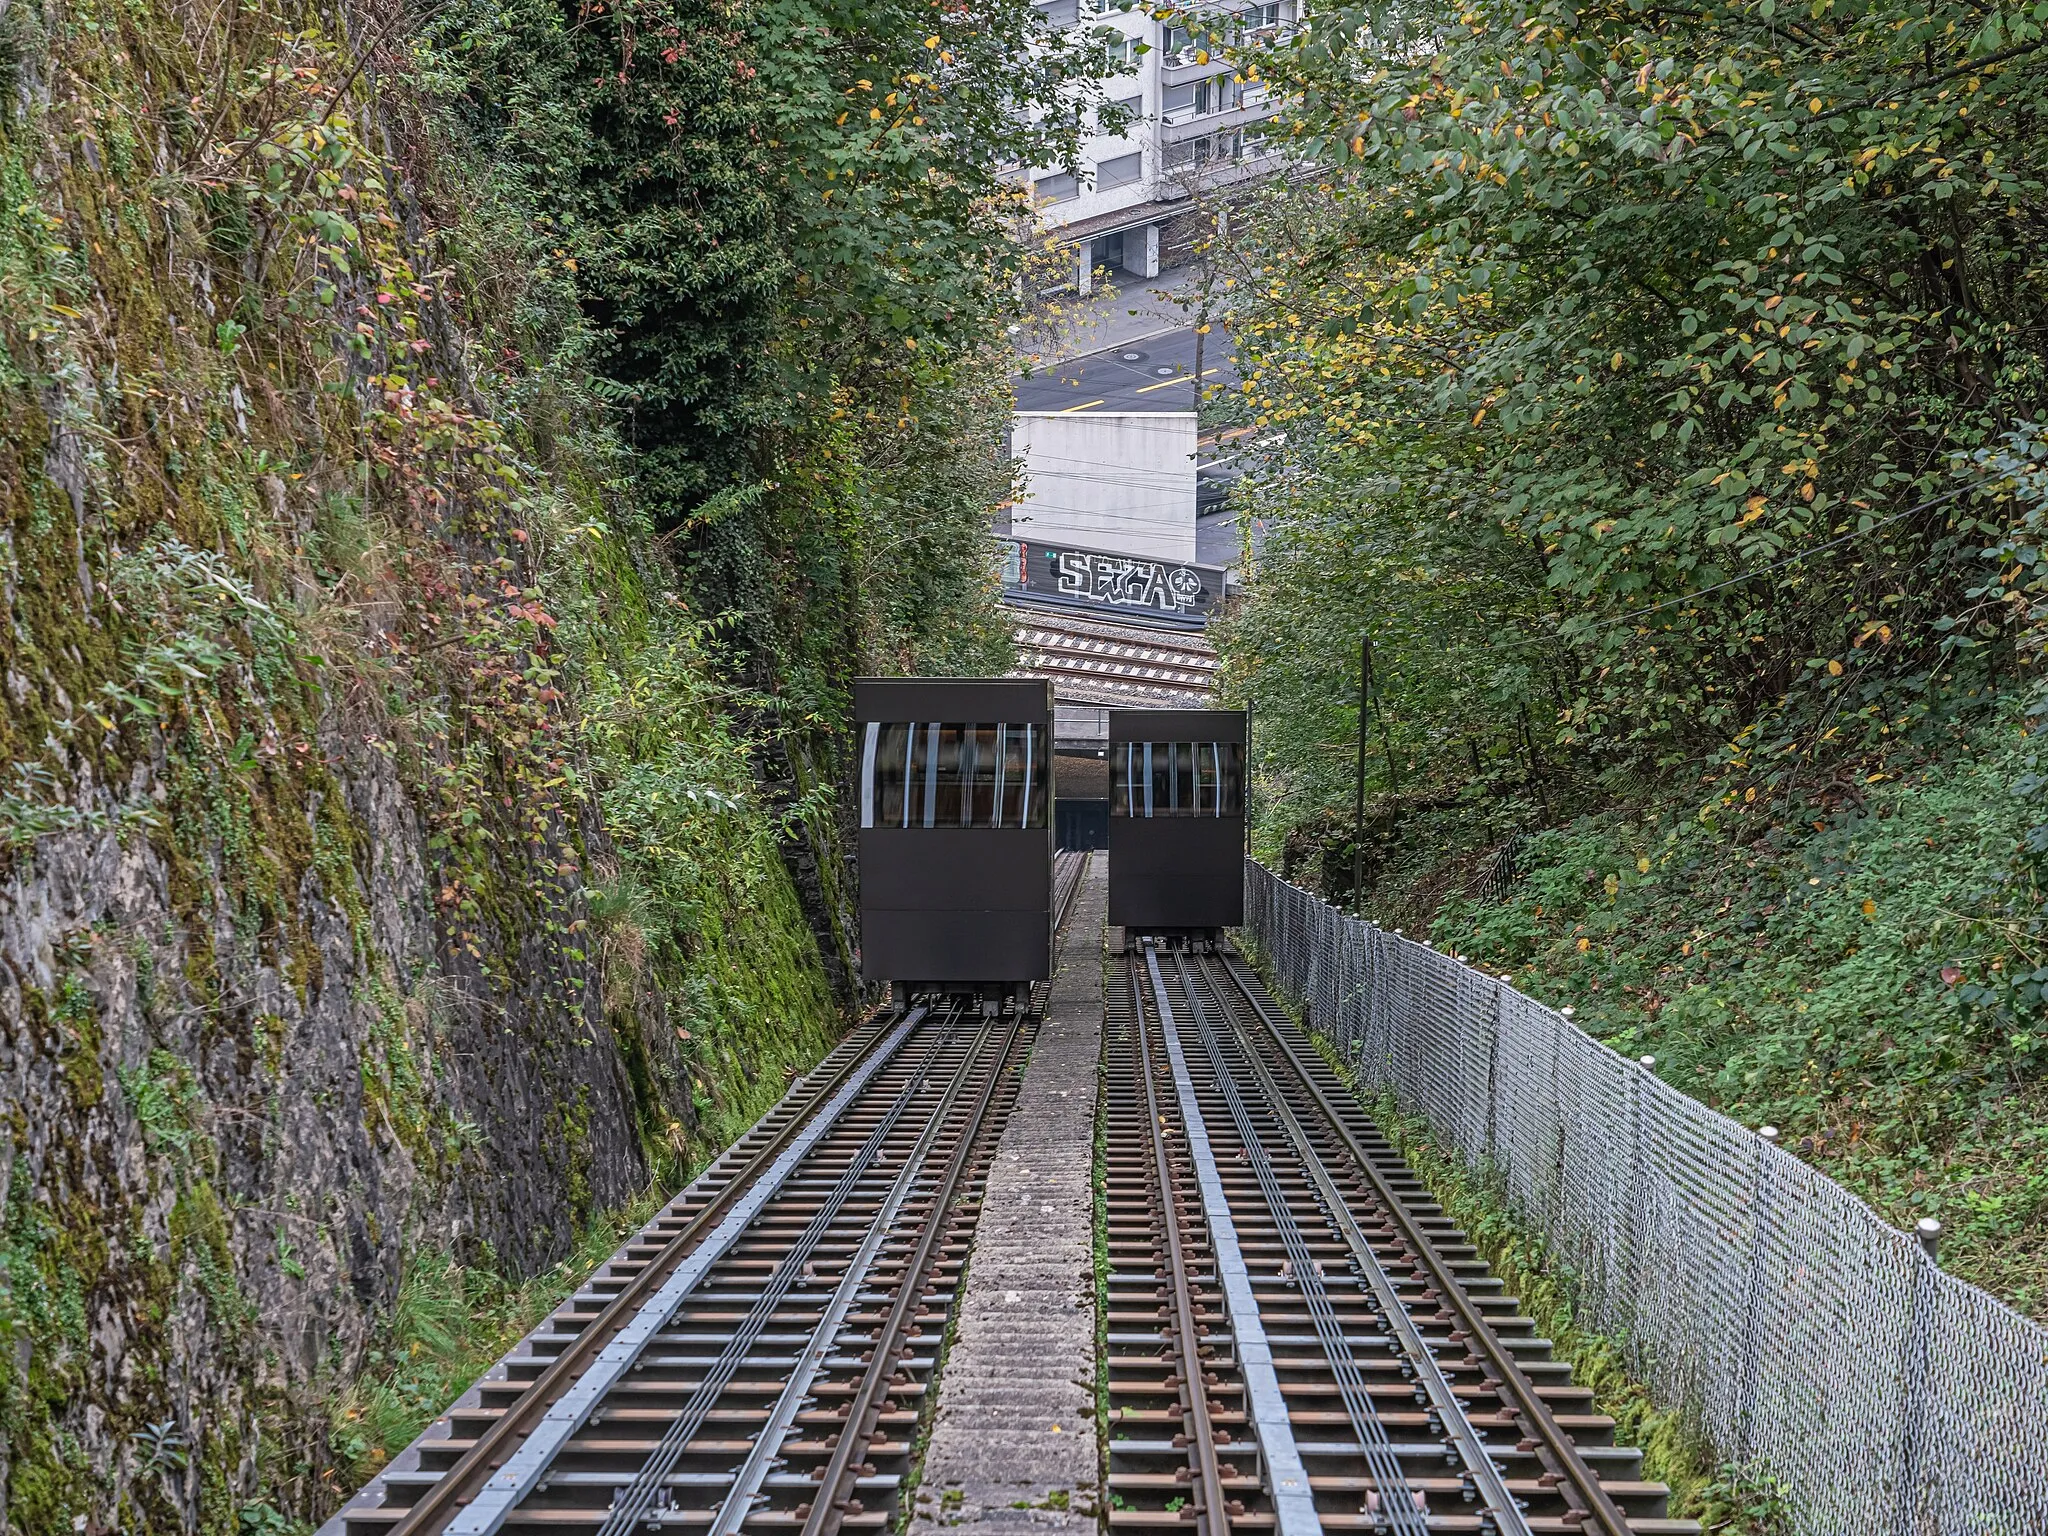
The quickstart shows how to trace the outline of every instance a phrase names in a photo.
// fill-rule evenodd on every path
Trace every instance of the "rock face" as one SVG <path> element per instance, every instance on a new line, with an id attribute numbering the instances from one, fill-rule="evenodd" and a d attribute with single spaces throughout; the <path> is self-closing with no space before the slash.
<path id="1" fill-rule="evenodd" d="M 586 1222 L 676 1172 L 830 1036 L 831 990 L 763 811 L 681 627 L 665 624 L 657 560 L 610 511 L 603 445 L 546 388 L 520 391 L 507 342 L 435 236 L 435 190 L 413 182 L 420 114 L 353 51 L 343 10 L 316 4 L 291 25 L 237 8 L 0 2 L 0 928 L 0 1500 L 8 1534 L 200 1531 L 266 1536 L 331 1509 L 348 1490 L 332 1449 L 332 1404 L 375 1352 L 413 1253 L 424 1248 L 519 1278 L 564 1258 Z M 511 264 L 487 275 L 526 312 Z"/>
<path id="2" fill-rule="evenodd" d="M 406 1241 L 420 1234 L 524 1274 L 560 1258 L 594 1209 L 626 1202 L 648 1181 L 630 1091 L 610 1027 L 560 1000 L 579 975 L 559 949 L 529 942 L 509 987 L 451 963 L 431 917 L 421 825 L 388 762 L 335 752 L 343 768 L 301 804 L 309 824 L 347 820 L 360 860 L 303 872 L 292 896 L 296 933 L 248 931 L 226 878 L 201 863 L 196 918 L 179 873 L 144 834 L 76 831 L 45 837 L 17 855 L 0 891 L 0 1096 L 11 1123 L 4 1168 L 8 1279 L 19 1318 L 10 1388 L 26 1439 L 10 1436 L 10 1506 L 20 1529 L 55 1529 L 43 1517 L 91 1512 L 68 1473 L 124 1469 L 135 1504 L 196 1523 L 217 1500 L 203 1478 L 235 1471 L 249 1501 L 281 1470 L 306 1481 L 285 1507 L 316 1499 L 322 1465 L 312 1394 L 361 1356 L 375 1319 L 395 1299 Z M 151 795 L 146 770 L 129 783 L 130 798 Z"/>

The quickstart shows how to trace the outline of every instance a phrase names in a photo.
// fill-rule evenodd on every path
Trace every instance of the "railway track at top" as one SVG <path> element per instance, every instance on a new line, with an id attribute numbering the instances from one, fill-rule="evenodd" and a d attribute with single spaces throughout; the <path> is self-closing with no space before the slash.
<path id="1" fill-rule="evenodd" d="M 1200 1536 L 1259 1531 L 1305 1536 L 1321 1531 L 1698 1536 L 1697 1523 L 1668 1518 L 1665 1486 L 1641 1480 L 1639 1453 L 1613 1444 L 1612 1427 L 1562 1365 L 1311 1045 L 1236 956 L 1171 953 L 1144 946 L 1115 978 L 1107 1000 L 1109 1525 L 1122 1530 L 1193 1524 Z"/>
<path id="2" fill-rule="evenodd" d="M 482 1536 L 501 1530 L 589 1531 L 604 1536 L 664 1530 L 731 1536 L 744 1529 L 804 1536 L 884 1528 L 892 1521 L 978 1211 L 979 1192 L 1037 1029 L 1041 994 L 1027 1012 L 984 1018 L 956 1005 L 903 1007 L 866 1020 L 507 1358 L 503 1375 L 483 1381 L 328 1524 L 326 1536 Z M 1086 855 L 1060 855 L 1054 871 L 1056 925 L 1062 925 L 1085 872 Z"/>

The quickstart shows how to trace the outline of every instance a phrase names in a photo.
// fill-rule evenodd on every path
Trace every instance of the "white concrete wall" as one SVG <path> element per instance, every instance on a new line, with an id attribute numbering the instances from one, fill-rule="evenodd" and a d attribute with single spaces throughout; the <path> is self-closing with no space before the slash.
<path id="1" fill-rule="evenodd" d="M 1012 451 L 1023 461 L 1024 499 L 1012 508 L 1011 536 L 1191 564 L 1196 558 L 1197 419 L 1194 413 L 1070 412 L 1014 414 Z"/>
<path id="2" fill-rule="evenodd" d="M 1081 185 L 1077 196 L 1045 206 L 1040 217 L 1048 229 L 1147 203 L 1152 197 L 1161 162 L 1156 123 L 1160 107 L 1160 71 L 1156 21 L 1142 9 L 1095 11 L 1083 0 L 1081 25 L 1090 28 L 1109 28 L 1136 44 L 1147 44 L 1150 51 L 1131 57 L 1124 72 L 1106 85 L 1104 94 L 1112 100 L 1136 95 L 1142 103 L 1136 116 L 1121 135 L 1090 133 L 1083 136 L 1080 155 Z M 1137 181 L 1121 187 L 1105 189 L 1095 185 L 1095 168 L 1100 162 L 1135 152 L 1144 154 L 1143 173 Z"/>

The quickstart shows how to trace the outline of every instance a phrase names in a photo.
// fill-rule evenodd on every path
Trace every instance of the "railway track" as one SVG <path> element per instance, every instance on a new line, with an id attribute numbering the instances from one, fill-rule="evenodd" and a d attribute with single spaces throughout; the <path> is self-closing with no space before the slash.
<path id="1" fill-rule="evenodd" d="M 1341 1530 L 1692 1536 L 1601 1416 L 1295 1027 L 1236 958 L 1146 948 L 1113 978 L 1107 1001 L 1108 1513 L 1113 1527 L 1196 1526 L 1200 1536 L 1276 1528 L 1284 1536 Z M 329 1526 L 327 1536 L 480 1536 L 501 1530 L 826 1534 L 891 1528 L 899 1517 L 988 1173 L 1039 1027 L 1039 998 L 1028 1012 L 986 1016 L 960 1003 L 903 1007 L 866 1022 Z M 1054 871 L 1062 919 L 1086 867 L 1073 856 Z"/>
<path id="2" fill-rule="evenodd" d="M 1696 1523 L 1666 1518 L 1667 1489 L 1640 1479 L 1638 1453 L 1612 1444 L 1612 1427 L 1561 1365 L 1320 1057 L 1236 956 L 1171 953 L 1147 945 L 1130 957 L 1107 996 L 1108 1523 L 1122 1529 L 1193 1523 L 1202 1536 L 1263 1529 L 1302 1536 L 1327 1528 L 1420 1535 L 1437 1532 L 1697 1536 Z"/>
<path id="3" fill-rule="evenodd" d="M 802 1536 L 885 1528 L 893 1522 L 977 1215 L 981 1188 L 1038 1026 L 1038 1009 L 987 1018 L 958 1005 L 916 1005 L 867 1021 L 701 1175 L 488 1378 L 337 1517 L 329 1536 L 483 1536 L 501 1529 L 623 1534 L 665 1530 L 731 1536 L 743 1528 Z M 1085 855 L 1061 855 L 1054 870 L 1056 911 L 1063 922 L 1085 870 Z"/>

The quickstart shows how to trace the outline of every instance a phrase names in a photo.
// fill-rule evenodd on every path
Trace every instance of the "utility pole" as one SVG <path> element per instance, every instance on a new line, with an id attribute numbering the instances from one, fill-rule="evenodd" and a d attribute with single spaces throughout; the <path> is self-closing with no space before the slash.
<path id="1" fill-rule="evenodd" d="M 1372 676 L 1371 642 L 1368 635 L 1361 634 L 1359 645 L 1359 700 L 1355 797 L 1354 875 L 1353 906 L 1362 914 L 1363 880 L 1363 850 L 1365 819 L 1365 789 L 1368 719 L 1371 702 Z"/>

